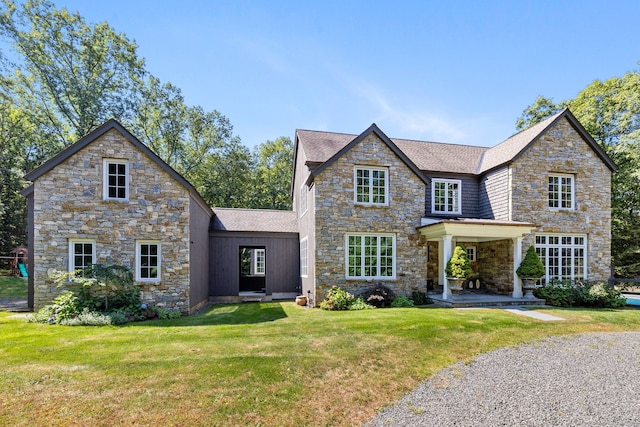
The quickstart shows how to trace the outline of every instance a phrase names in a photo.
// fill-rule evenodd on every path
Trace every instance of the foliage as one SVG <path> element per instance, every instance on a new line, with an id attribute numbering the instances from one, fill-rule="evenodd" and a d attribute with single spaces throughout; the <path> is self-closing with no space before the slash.
<path id="1" fill-rule="evenodd" d="M 465 247 L 461 245 L 457 245 L 454 250 L 453 255 L 447 263 L 445 271 L 448 277 L 461 278 L 469 279 L 473 275 L 471 268 L 470 262 L 467 256 L 467 253 Z"/>
<path id="2" fill-rule="evenodd" d="M 391 303 L 391 307 L 397 308 L 404 307 L 412 307 L 414 306 L 414 302 L 410 299 L 403 295 L 400 295 L 395 298 Z"/>
<path id="3" fill-rule="evenodd" d="M 320 303 L 320 308 L 327 310 L 348 310 L 354 298 L 351 294 L 344 290 L 336 286 L 332 286 L 332 288 L 328 291 L 326 296 L 324 300 Z"/>
<path id="4" fill-rule="evenodd" d="M 156 308 L 157 313 L 159 319 L 167 320 L 171 320 L 180 318 L 182 313 L 178 310 L 173 310 L 161 308 Z"/>
<path id="5" fill-rule="evenodd" d="M 545 275 L 546 271 L 544 266 L 542 262 L 538 256 L 535 250 L 534 246 L 530 246 L 527 251 L 525 256 L 521 262 L 520 266 L 516 270 L 517 275 L 521 278 L 526 278 L 537 279 Z"/>
<path id="6" fill-rule="evenodd" d="M 610 308 L 619 308 L 626 305 L 626 301 L 621 292 L 600 282 L 581 282 L 573 283 L 569 281 L 553 281 L 545 286 L 534 289 L 533 293 L 536 297 L 544 299 L 550 305 L 564 307 L 578 306 L 583 307 Z"/>
<path id="7" fill-rule="evenodd" d="M 366 303 L 378 308 L 389 307 L 391 306 L 391 304 L 396 297 L 395 292 L 388 287 L 381 284 L 376 285 L 363 291 L 358 295 L 363 298 Z"/>
<path id="8" fill-rule="evenodd" d="M 75 317 L 64 319 L 59 322 L 61 325 L 70 326 L 102 326 L 115 325 L 127 323 L 129 319 L 121 313 L 115 312 L 106 314 L 88 310 L 90 309 L 86 308 Z"/>
<path id="9" fill-rule="evenodd" d="M 273 141 L 267 141 L 257 147 L 255 156 L 256 160 L 256 174 L 255 179 L 257 192 L 254 196 L 255 201 L 252 205 L 256 208 L 279 209 L 291 209 L 291 201 L 289 194 L 292 179 L 293 163 L 293 144 L 290 138 L 286 137 L 281 137 Z"/>
<path id="10" fill-rule="evenodd" d="M 414 305 L 419 306 L 424 305 L 433 304 L 433 300 L 432 299 L 428 297 L 426 293 L 422 291 L 413 291 L 411 297 L 413 301 Z"/>
<path id="11" fill-rule="evenodd" d="M 375 309 L 376 307 L 365 302 L 363 297 L 359 295 L 359 297 L 354 298 L 349 307 L 349 310 L 362 310 Z"/>

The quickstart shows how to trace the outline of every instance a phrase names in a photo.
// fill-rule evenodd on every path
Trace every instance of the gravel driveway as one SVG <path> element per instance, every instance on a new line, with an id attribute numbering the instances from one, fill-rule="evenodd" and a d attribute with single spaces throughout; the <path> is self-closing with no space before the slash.
<path id="1" fill-rule="evenodd" d="M 365 424 L 369 427 L 376 426 L 582 426 L 640 426 L 640 332 L 625 333 L 599 333 L 549 338 L 525 345 L 500 349 L 477 357 L 472 363 L 452 365 L 422 384 L 418 388 Z"/>

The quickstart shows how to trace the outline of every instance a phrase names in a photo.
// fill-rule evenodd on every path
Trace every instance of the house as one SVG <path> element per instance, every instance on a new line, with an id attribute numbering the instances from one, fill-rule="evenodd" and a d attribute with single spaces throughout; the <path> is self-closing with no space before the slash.
<path id="1" fill-rule="evenodd" d="M 546 282 L 553 278 L 607 280 L 610 270 L 611 221 L 610 204 L 611 175 L 617 168 L 569 110 L 565 110 L 491 148 L 389 138 L 374 124 L 359 135 L 301 130 L 296 131 L 292 195 L 299 222 L 301 282 L 303 293 L 318 303 L 331 286 L 336 285 L 355 293 L 375 283 L 384 283 L 398 292 L 410 295 L 413 290 L 426 290 L 430 283 L 443 286 L 443 299 L 451 299 L 444 270 L 455 244 L 465 244 L 476 278 L 490 291 L 522 298 L 522 286 L 515 272 L 526 248 L 533 244 L 547 269 Z"/>
<path id="2" fill-rule="evenodd" d="M 402 295 L 439 285 L 444 299 L 451 298 L 444 270 L 455 244 L 464 244 L 471 259 L 476 283 L 490 291 L 522 298 L 522 286 L 515 272 L 526 249 L 533 244 L 548 270 L 543 282 L 556 278 L 572 280 L 607 280 L 610 269 L 611 221 L 611 176 L 617 167 L 567 109 L 491 148 L 389 138 L 374 124 L 358 135 L 302 130 L 296 130 L 291 194 L 293 211 L 209 208 L 195 188 L 113 119 L 25 176 L 34 184 L 23 191 L 29 202 L 29 266 L 30 300 L 35 309 L 50 302 L 58 292 L 49 275 L 56 268 L 78 269 L 95 262 L 113 262 L 131 266 L 145 301 L 190 313 L 207 302 L 289 298 L 301 293 L 317 305 L 334 284 L 354 293 L 381 282 Z"/>

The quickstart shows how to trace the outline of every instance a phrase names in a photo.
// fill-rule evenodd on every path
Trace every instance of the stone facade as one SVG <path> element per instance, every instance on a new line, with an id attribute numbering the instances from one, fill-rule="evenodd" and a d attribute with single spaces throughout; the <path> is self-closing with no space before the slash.
<path id="1" fill-rule="evenodd" d="M 189 220 L 191 199 L 189 191 L 136 147 L 118 131 L 112 129 L 83 148 L 34 181 L 34 216 L 33 220 L 34 258 L 34 306 L 36 310 L 49 303 L 60 293 L 49 275 L 55 270 L 67 271 L 69 267 L 69 239 L 88 239 L 95 242 L 96 262 L 122 264 L 135 270 L 137 240 L 154 240 L 161 244 L 161 269 L 159 282 L 137 282 L 141 289 L 144 301 L 162 307 L 189 312 L 190 254 Z M 129 200 L 103 200 L 103 159 L 117 159 L 126 161 L 129 168 Z"/>
<path id="2" fill-rule="evenodd" d="M 587 236 L 587 279 L 592 280 L 606 280 L 610 277 L 611 249 L 611 171 L 587 144 L 565 117 L 550 128 L 519 157 L 510 165 L 511 187 L 511 220 L 530 222 L 538 225 L 536 234 L 556 233 L 571 234 L 582 234 Z M 549 209 L 548 204 L 548 175 L 557 173 L 573 175 L 575 187 L 575 209 Z M 531 235 L 522 240 L 524 252 L 531 245 L 535 245 L 535 236 Z"/>
<path id="3" fill-rule="evenodd" d="M 426 290 L 427 270 L 427 251 L 425 243 L 416 229 L 424 212 L 424 182 L 373 132 L 364 138 L 314 178 L 315 217 L 315 271 L 316 303 L 323 299 L 326 291 L 335 285 L 354 293 L 378 283 L 383 283 L 401 294 L 411 295 L 412 290 Z M 346 278 L 345 241 L 347 233 L 393 233 L 396 239 L 395 279 L 385 280 L 352 280 Z M 354 170 L 356 166 L 388 167 L 389 181 L 388 206 L 368 206 L 354 203 Z"/>

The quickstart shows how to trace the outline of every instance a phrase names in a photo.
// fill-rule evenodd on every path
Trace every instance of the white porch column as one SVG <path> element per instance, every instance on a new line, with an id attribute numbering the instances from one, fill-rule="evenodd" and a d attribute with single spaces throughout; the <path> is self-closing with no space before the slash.
<path id="1" fill-rule="evenodd" d="M 517 237 L 512 239 L 513 241 L 513 280 L 513 298 L 523 298 L 522 286 L 522 282 L 516 273 L 516 271 L 520 264 L 522 260 L 522 245 L 523 237 Z"/>
<path id="2" fill-rule="evenodd" d="M 442 298 L 447 301 L 451 296 L 449 290 L 445 269 L 446 269 L 446 265 L 452 254 L 452 235 L 443 235 L 439 244 L 439 283 L 443 283 L 443 294 Z"/>

